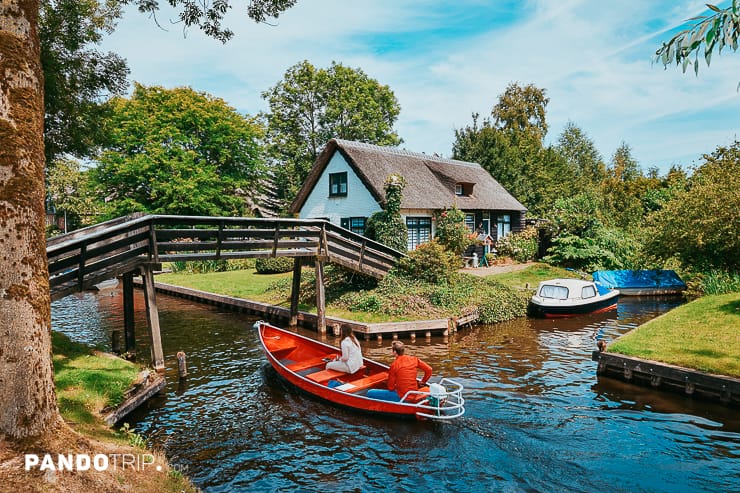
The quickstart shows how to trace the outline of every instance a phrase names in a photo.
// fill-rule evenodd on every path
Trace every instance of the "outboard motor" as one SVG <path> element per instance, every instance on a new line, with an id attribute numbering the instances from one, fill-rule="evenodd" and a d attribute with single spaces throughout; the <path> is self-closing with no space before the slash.
<path id="1" fill-rule="evenodd" d="M 430 395 L 429 402 L 430 406 L 438 407 L 443 404 L 446 400 L 447 393 L 446 389 L 443 385 L 436 383 L 430 383 L 429 388 Z"/>

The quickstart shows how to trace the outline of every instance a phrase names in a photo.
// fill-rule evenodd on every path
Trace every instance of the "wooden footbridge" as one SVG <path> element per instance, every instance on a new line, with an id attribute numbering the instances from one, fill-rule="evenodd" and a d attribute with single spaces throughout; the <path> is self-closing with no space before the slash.
<path id="1" fill-rule="evenodd" d="M 133 306 L 133 276 L 142 275 L 145 296 L 147 317 L 152 343 L 152 363 L 160 371 L 164 366 L 153 278 L 154 272 L 159 271 L 163 262 L 279 257 L 294 257 L 290 312 L 292 325 L 297 320 L 301 269 L 304 263 L 313 263 L 316 269 L 317 325 L 320 332 L 326 331 L 323 271 L 325 262 L 331 262 L 368 276 L 382 278 L 404 254 L 323 220 L 277 219 L 144 215 L 120 218 L 52 238 L 47 243 L 51 296 L 53 300 L 90 288 L 101 281 L 115 277 L 123 277 L 125 347 L 127 351 L 134 349 Z"/>

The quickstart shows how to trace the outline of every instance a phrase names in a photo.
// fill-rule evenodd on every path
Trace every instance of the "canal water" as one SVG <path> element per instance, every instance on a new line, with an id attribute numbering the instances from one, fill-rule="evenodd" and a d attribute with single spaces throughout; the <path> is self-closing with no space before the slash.
<path id="1" fill-rule="evenodd" d="M 598 339 L 609 341 L 680 303 L 674 299 L 622 299 L 616 313 L 558 321 L 522 319 L 507 323 L 463 329 L 447 338 L 417 339 L 408 350 L 431 364 L 437 374 L 453 377 L 465 385 L 466 415 L 458 421 L 446 423 L 387 420 L 329 406 L 288 388 L 266 364 L 252 326 L 256 318 L 165 296 L 158 296 L 168 383 L 166 393 L 126 419 L 149 443 L 164 450 L 172 464 L 206 492 L 265 491 L 551 492 L 740 492 L 740 411 L 717 404 L 705 403 L 676 394 L 663 393 L 596 376 L 596 364 L 589 359 Z M 111 330 L 123 328 L 121 295 L 82 293 L 53 303 L 53 328 L 79 341 L 109 350 Z M 140 358 L 149 355 L 142 296 L 136 292 L 137 341 Z M 363 353 L 378 361 L 391 362 L 390 340 L 363 342 Z M 176 352 L 186 351 L 189 370 L 187 380 L 178 382 Z M 324 340 L 339 343 L 332 335 Z M 300 330 L 315 338 L 316 332 Z"/>

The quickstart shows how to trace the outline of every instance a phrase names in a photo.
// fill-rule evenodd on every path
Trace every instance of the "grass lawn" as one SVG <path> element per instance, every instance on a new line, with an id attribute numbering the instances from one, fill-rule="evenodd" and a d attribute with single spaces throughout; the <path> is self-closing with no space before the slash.
<path id="1" fill-rule="evenodd" d="M 254 270 L 244 270 L 198 274 L 177 274 L 173 273 L 158 275 L 156 281 L 190 288 L 198 290 L 287 307 L 291 304 L 289 298 L 280 295 L 267 290 L 274 282 L 292 278 L 292 272 L 276 274 L 259 274 Z M 330 302 L 326 307 L 327 315 L 367 323 L 380 323 L 392 321 L 405 321 L 414 319 L 407 317 L 391 317 L 382 314 L 358 311 L 352 311 L 332 306 Z M 316 305 L 300 303 L 298 309 L 305 312 L 316 313 Z"/>
<path id="2" fill-rule="evenodd" d="M 276 305 L 284 305 L 289 304 L 289 299 L 277 298 L 266 291 L 268 287 L 277 280 L 292 278 L 292 272 L 276 274 L 257 274 L 254 269 L 208 273 L 202 274 L 174 273 L 158 275 L 156 281 L 190 288 L 208 292 L 268 303 Z"/>
<path id="3" fill-rule="evenodd" d="M 80 450 L 80 435 L 91 441 L 86 445 L 97 453 L 116 454 L 148 454 L 153 456 L 156 464 L 163 465 L 164 469 L 121 468 L 102 472 L 88 471 L 79 474 L 70 472 L 55 476 L 54 487 L 41 475 L 7 476 L 10 468 L 4 467 L 2 451 L 12 458 L 26 449 L 12 451 L 12 446 L 3 448 L 3 442 L 0 436 L 0 484 L 6 485 L 3 491 L 125 491 L 194 492 L 199 491 L 178 471 L 171 469 L 163 453 L 145 448 L 146 440 L 132 429 L 117 431 L 107 425 L 102 419 L 99 411 L 107 406 L 121 404 L 124 392 L 135 382 L 140 369 L 137 365 L 112 355 L 96 352 L 92 348 L 72 341 L 63 334 L 52 331 L 52 345 L 55 382 L 58 404 L 61 415 L 74 432 L 64 431 L 57 432 L 49 443 L 41 446 L 45 450 L 67 454 L 79 452 L 90 453 L 88 449 Z"/>
<path id="4" fill-rule="evenodd" d="M 487 279 L 491 279 L 513 288 L 524 289 L 528 283 L 531 290 L 535 289 L 540 281 L 556 278 L 580 278 L 578 273 L 543 263 L 537 263 L 522 270 L 498 274 L 487 276 Z"/>
<path id="5" fill-rule="evenodd" d="M 99 411 L 108 406 L 114 406 L 121 403 L 125 391 L 136 379 L 140 368 L 131 362 L 111 355 L 93 353 L 92 349 L 86 346 L 72 341 L 62 333 L 52 332 L 53 360 L 58 403 L 62 416 L 79 431 L 100 438 L 112 438 L 112 430 L 101 421 Z"/>
<path id="6" fill-rule="evenodd" d="M 725 295 L 707 296 L 677 308 L 641 326 L 616 340 L 607 347 L 609 351 L 626 355 L 663 362 L 679 366 L 727 376 L 740 377 L 740 292 Z"/>

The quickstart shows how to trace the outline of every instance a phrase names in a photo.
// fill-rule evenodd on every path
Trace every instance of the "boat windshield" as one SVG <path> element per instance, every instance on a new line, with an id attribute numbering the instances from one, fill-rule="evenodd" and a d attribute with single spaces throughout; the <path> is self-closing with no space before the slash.
<path id="1" fill-rule="evenodd" d="M 543 285 L 540 290 L 539 296 L 543 298 L 561 299 L 563 300 L 568 298 L 569 289 L 563 286 L 549 285 Z"/>
<path id="2" fill-rule="evenodd" d="M 588 286 L 584 286 L 582 289 L 581 297 L 585 299 L 586 298 L 590 298 L 596 296 L 596 291 L 594 287 L 595 286 L 589 285 Z"/>

